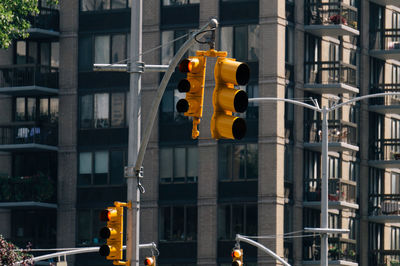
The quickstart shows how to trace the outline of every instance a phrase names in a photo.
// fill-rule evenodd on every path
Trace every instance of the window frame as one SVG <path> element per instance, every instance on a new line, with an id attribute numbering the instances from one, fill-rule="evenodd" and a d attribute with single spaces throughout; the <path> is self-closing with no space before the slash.
<path id="1" fill-rule="evenodd" d="M 159 242 L 196 242 L 198 238 L 198 205 L 166 205 L 159 207 L 159 228 L 158 232 L 159 236 Z M 174 237 L 174 224 L 176 224 L 174 220 L 174 208 L 183 208 L 184 215 L 183 222 L 183 227 L 182 234 L 184 237 L 179 239 Z M 188 229 L 189 225 L 188 218 L 188 209 L 193 209 L 196 216 L 194 220 L 196 227 L 196 231 L 193 238 L 189 240 L 188 233 Z M 162 214 L 165 210 L 169 210 L 169 215 L 170 219 L 169 224 L 169 236 L 167 237 L 165 236 L 167 231 L 163 228 L 165 225 L 165 218 L 162 218 Z M 160 223 L 164 220 L 164 224 Z M 164 233 L 164 236 L 161 234 Z"/>

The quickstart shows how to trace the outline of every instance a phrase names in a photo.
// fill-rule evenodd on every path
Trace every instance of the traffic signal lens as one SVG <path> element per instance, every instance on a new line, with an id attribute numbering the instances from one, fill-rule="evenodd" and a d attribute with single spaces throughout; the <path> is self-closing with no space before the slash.
<path id="1" fill-rule="evenodd" d="M 100 255 L 103 256 L 109 256 L 110 252 L 110 247 L 107 245 L 102 245 L 99 250 Z"/>
<path id="2" fill-rule="evenodd" d="M 178 112 L 187 112 L 189 109 L 189 104 L 187 100 L 185 99 L 180 99 L 177 103 L 176 107 Z"/>
<path id="3" fill-rule="evenodd" d="M 234 251 L 233 249 L 231 256 L 232 254 L 232 257 L 237 259 L 241 257 L 241 251 L 239 249 L 235 249 Z"/>
<path id="4" fill-rule="evenodd" d="M 100 213 L 100 220 L 106 222 L 110 220 L 110 212 L 107 210 L 102 210 Z"/>
<path id="5" fill-rule="evenodd" d="M 147 257 L 146 257 L 144 261 L 144 265 L 152 265 L 153 263 L 153 258 Z"/>
<path id="6" fill-rule="evenodd" d="M 187 73 L 192 71 L 192 65 L 190 60 L 189 59 L 185 59 L 180 62 L 179 67 L 180 72 Z"/>
<path id="7" fill-rule="evenodd" d="M 248 104 L 248 96 L 246 92 L 242 90 L 240 90 L 235 94 L 234 103 L 234 107 L 237 113 L 238 112 L 244 112 L 247 110 Z"/>
<path id="8" fill-rule="evenodd" d="M 236 80 L 239 86 L 240 85 L 245 85 L 248 83 L 250 76 L 250 69 L 248 65 L 244 63 L 241 63 L 238 67 L 236 73 Z"/>
<path id="9" fill-rule="evenodd" d="M 242 266 L 242 265 L 241 261 L 234 261 L 233 263 L 232 261 L 232 266 Z"/>
<path id="10" fill-rule="evenodd" d="M 102 239 L 106 239 L 110 238 L 110 236 L 114 233 L 115 236 L 116 231 L 112 229 L 107 227 L 103 227 L 100 231 L 100 236 Z"/>
<path id="11" fill-rule="evenodd" d="M 187 79 L 182 79 L 178 84 L 178 91 L 182 93 L 185 93 L 190 91 L 191 84 L 190 83 Z"/>
<path id="12" fill-rule="evenodd" d="M 244 119 L 238 117 L 238 118 L 235 119 L 232 126 L 232 133 L 234 138 L 239 140 L 243 138 L 245 136 L 247 129 L 246 123 Z"/>

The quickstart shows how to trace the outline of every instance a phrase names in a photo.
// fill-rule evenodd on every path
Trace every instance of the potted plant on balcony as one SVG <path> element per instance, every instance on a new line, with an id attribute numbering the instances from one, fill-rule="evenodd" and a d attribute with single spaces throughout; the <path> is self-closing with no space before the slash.
<path id="1" fill-rule="evenodd" d="M 340 259 L 340 255 L 344 254 L 343 253 L 341 249 L 335 245 L 335 246 L 330 247 L 329 250 L 329 255 L 332 259 L 333 260 L 338 260 Z"/>

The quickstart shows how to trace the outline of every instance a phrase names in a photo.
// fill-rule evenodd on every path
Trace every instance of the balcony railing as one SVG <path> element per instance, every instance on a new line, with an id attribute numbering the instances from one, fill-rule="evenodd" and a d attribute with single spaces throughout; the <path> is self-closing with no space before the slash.
<path id="1" fill-rule="evenodd" d="M 369 215 L 393 215 L 400 216 L 400 194 L 371 194 L 373 195 L 369 195 Z"/>
<path id="2" fill-rule="evenodd" d="M 28 126 L 0 126 L 0 145 L 21 144 L 41 144 L 53 146 L 57 146 L 58 140 L 58 129 L 57 125 L 41 126 L 30 125 Z"/>
<path id="3" fill-rule="evenodd" d="M 58 68 L 47 66 L 32 64 L 25 64 L 21 65 L 14 65 L 0 66 L 0 88 L 9 87 L 34 86 L 40 86 L 50 88 L 58 88 L 58 79 L 59 75 Z"/>
<path id="4" fill-rule="evenodd" d="M 356 247 L 356 240 L 346 239 L 337 237 L 335 238 L 329 238 L 328 241 L 329 252 L 328 253 L 328 260 L 342 260 L 354 262 L 357 260 Z M 303 239 L 303 245 L 304 249 L 303 254 L 303 260 L 310 261 L 308 260 L 320 261 L 320 237 L 308 237 Z"/>
<path id="5" fill-rule="evenodd" d="M 381 139 L 374 141 L 370 146 L 370 159 L 373 160 L 381 160 L 385 161 L 394 160 L 399 160 L 400 163 L 400 139 Z"/>
<path id="6" fill-rule="evenodd" d="M 31 24 L 31 28 L 36 28 L 55 31 L 58 32 L 59 30 L 59 11 L 55 9 L 40 7 L 39 9 L 40 13 L 36 16 L 32 16 L 28 19 Z"/>
<path id="7" fill-rule="evenodd" d="M 369 257 L 369 262 L 377 266 L 396 266 L 400 265 L 400 250 L 373 250 L 369 252 L 370 259 Z"/>
<path id="8" fill-rule="evenodd" d="M 56 203 L 56 183 L 53 179 L 42 174 L 32 176 L 16 177 L 0 177 L 0 202 L 21 202 L 32 201 L 37 202 Z"/>
<path id="9" fill-rule="evenodd" d="M 320 3 L 308 3 L 306 9 L 306 21 L 308 25 L 331 25 L 329 24 L 338 25 L 344 25 L 349 26 L 354 29 L 357 29 L 358 13 L 357 8 L 340 2 Z"/>
<path id="10" fill-rule="evenodd" d="M 356 182 L 348 180 L 344 180 L 339 178 L 330 178 L 328 181 L 328 201 L 344 201 L 350 203 L 356 203 L 357 197 L 356 190 L 357 192 L 356 186 Z M 304 192 L 305 201 L 321 201 L 321 179 L 309 179 L 304 181 Z"/>
<path id="11" fill-rule="evenodd" d="M 390 95 L 388 96 L 382 97 L 372 98 L 369 100 L 370 105 L 378 105 L 387 106 L 396 105 L 400 105 L 400 96 L 396 95 Z M 380 93 L 385 93 L 400 92 L 400 84 L 396 83 L 394 84 L 382 84 L 372 85 L 370 92 L 371 94 Z"/>
<path id="12" fill-rule="evenodd" d="M 343 83 L 357 88 L 357 81 L 356 77 L 357 71 L 357 67 L 354 65 L 336 61 L 322 61 L 318 62 L 305 62 L 305 83 L 316 84 L 326 84 Z"/>
<path id="13" fill-rule="evenodd" d="M 400 49 L 400 29 L 383 29 L 378 31 L 370 33 L 370 49 L 377 50 L 389 50 Z"/>
<path id="14" fill-rule="evenodd" d="M 357 136 L 357 127 L 354 123 L 346 122 L 339 120 L 328 120 L 328 142 L 344 142 L 353 145 L 357 145 L 358 141 Z M 321 120 L 305 121 L 305 127 L 304 142 L 309 143 L 318 143 L 322 141 L 322 133 L 321 128 L 322 122 Z"/>

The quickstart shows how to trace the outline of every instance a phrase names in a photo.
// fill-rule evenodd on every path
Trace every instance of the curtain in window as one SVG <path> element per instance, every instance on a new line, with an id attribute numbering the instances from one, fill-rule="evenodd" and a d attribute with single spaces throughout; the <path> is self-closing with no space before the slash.
<path id="1" fill-rule="evenodd" d="M 110 36 L 96 36 L 95 39 L 95 63 L 102 64 L 102 63 L 105 64 L 110 63 Z"/>
<path id="2" fill-rule="evenodd" d="M 105 93 L 101 94 L 95 94 L 94 111 L 94 116 L 95 128 L 105 128 L 109 127 L 109 94 Z"/>
<path id="3" fill-rule="evenodd" d="M 119 127 L 124 126 L 125 116 L 124 117 L 125 105 L 125 101 L 124 93 L 114 93 L 112 94 L 111 105 L 111 125 L 114 127 Z"/>

